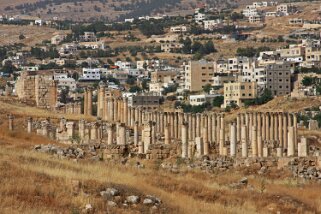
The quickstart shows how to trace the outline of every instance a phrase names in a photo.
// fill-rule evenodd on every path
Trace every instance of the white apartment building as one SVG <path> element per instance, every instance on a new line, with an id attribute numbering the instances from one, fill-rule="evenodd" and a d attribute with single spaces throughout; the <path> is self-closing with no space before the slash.
<path id="1" fill-rule="evenodd" d="M 58 87 L 67 87 L 71 90 L 75 90 L 77 87 L 77 85 L 75 79 L 74 79 L 70 77 L 69 78 L 67 73 L 55 73 L 54 76 L 54 80 L 57 80 L 58 82 Z"/>
<path id="2" fill-rule="evenodd" d="M 132 68 L 132 63 L 131 62 L 127 62 L 117 61 L 116 63 L 115 61 L 115 66 L 118 66 L 120 70 L 121 69 L 128 69 Z"/>
<path id="3" fill-rule="evenodd" d="M 206 19 L 206 14 L 200 13 L 196 13 L 195 16 L 195 20 L 197 23 L 201 23 L 202 21 Z"/>
<path id="4" fill-rule="evenodd" d="M 187 32 L 188 28 L 187 30 L 187 26 L 183 25 L 179 25 L 181 26 L 174 26 L 170 28 L 170 32 L 174 33 L 178 33 Z"/>
<path id="5" fill-rule="evenodd" d="M 100 80 L 101 76 L 100 72 L 101 72 L 99 68 L 83 68 L 83 74 L 79 79 L 79 80 L 86 81 L 96 81 Z"/>
<path id="6" fill-rule="evenodd" d="M 258 88 L 262 89 L 265 88 L 266 84 L 266 72 L 265 67 L 258 67 L 254 61 L 249 68 L 245 69 L 244 68 L 240 77 L 240 82 L 256 82 L 258 87 Z"/>
<path id="7" fill-rule="evenodd" d="M 212 30 L 219 26 L 222 22 L 220 19 L 215 19 L 217 20 L 204 20 L 203 22 L 204 26 L 204 30 Z"/>

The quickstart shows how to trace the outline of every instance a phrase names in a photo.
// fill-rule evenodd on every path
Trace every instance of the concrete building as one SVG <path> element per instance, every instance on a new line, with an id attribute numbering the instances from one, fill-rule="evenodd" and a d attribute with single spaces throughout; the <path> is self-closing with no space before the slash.
<path id="1" fill-rule="evenodd" d="M 81 81 L 96 81 L 100 80 L 101 77 L 100 70 L 99 68 L 83 68 L 83 75 L 78 79 Z"/>
<path id="2" fill-rule="evenodd" d="M 257 96 L 257 83 L 255 82 L 238 82 L 234 83 L 228 83 L 224 84 L 224 107 L 226 107 L 232 104 L 232 103 L 237 105 L 237 106 L 241 107 L 244 105 L 244 101 L 248 100 L 252 100 L 256 98 Z"/>
<path id="3" fill-rule="evenodd" d="M 211 103 L 215 97 L 221 96 L 223 95 L 218 94 L 212 95 L 206 94 L 202 94 L 200 95 L 190 95 L 189 98 L 189 102 L 192 106 L 196 106 L 201 105 L 207 102 Z"/>
<path id="4" fill-rule="evenodd" d="M 277 6 L 277 12 L 284 16 L 287 16 L 296 12 L 297 10 L 297 9 L 294 5 L 288 4 L 281 4 Z"/>
<path id="5" fill-rule="evenodd" d="M 97 38 L 94 32 L 84 32 L 84 35 L 81 35 L 79 38 L 80 42 L 96 42 L 97 40 Z"/>
<path id="6" fill-rule="evenodd" d="M 188 29 L 187 26 L 183 25 L 178 25 L 180 26 L 174 26 L 170 28 L 170 32 L 175 33 L 180 33 L 187 32 Z"/>
<path id="7" fill-rule="evenodd" d="M 60 34 L 56 35 L 51 38 L 51 44 L 56 45 L 60 44 L 66 37 L 66 35 Z"/>
<path id="8" fill-rule="evenodd" d="M 214 63 L 212 62 L 208 62 L 204 60 L 199 60 L 201 61 L 191 61 L 186 65 L 184 66 L 185 76 L 185 89 L 191 91 L 201 91 L 203 87 L 204 86 L 208 84 L 212 85 L 214 81 L 213 79 L 214 75 Z"/>
<path id="9" fill-rule="evenodd" d="M 137 96 L 132 96 L 128 97 L 128 106 L 131 107 L 142 107 L 145 109 L 150 109 L 148 110 L 154 109 L 158 109 L 160 105 L 161 97 L 161 96 L 143 95 L 135 95 Z"/>
<path id="10" fill-rule="evenodd" d="M 172 53 L 177 51 L 181 49 L 182 47 L 183 49 L 183 44 L 176 42 L 164 42 L 166 43 L 162 43 L 161 46 L 161 51 L 168 53 Z"/>
<path id="11" fill-rule="evenodd" d="M 266 76 L 267 82 L 266 87 L 271 91 L 274 96 L 282 96 L 287 95 L 291 93 L 291 65 L 288 63 L 283 62 L 280 62 L 266 66 Z"/>
<path id="12" fill-rule="evenodd" d="M 219 19 L 215 19 L 217 20 L 204 20 L 203 22 L 204 26 L 204 30 L 212 30 L 216 28 L 221 25 L 222 21 Z"/>

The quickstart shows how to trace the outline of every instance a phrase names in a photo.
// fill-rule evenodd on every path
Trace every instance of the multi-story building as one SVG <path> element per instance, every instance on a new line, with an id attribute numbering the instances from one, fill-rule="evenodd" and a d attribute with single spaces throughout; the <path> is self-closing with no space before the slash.
<path id="1" fill-rule="evenodd" d="M 196 13 L 195 16 L 195 22 L 200 23 L 204 20 L 206 19 L 206 14 L 200 13 Z"/>
<path id="2" fill-rule="evenodd" d="M 94 32 L 84 32 L 84 35 L 81 35 L 79 38 L 80 41 L 83 42 L 96 42 L 97 40 L 97 38 Z"/>
<path id="3" fill-rule="evenodd" d="M 215 19 L 217 20 L 204 20 L 203 22 L 204 26 L 204 30 L 212 30 L 216 28 L 221 25 L 222 21 L 219 19 Z"/>
<path id="4" fill-rule="evenodd" d="M 175 33 L 180 33 L 187 32 L 188 29 L 187 26 L 183 25 L 178 25 L 180 26 L 174 26 L 170 28 L 170 32 Z"/>
<path id="5" fill-rule="evenodd" d="M 56 35 L 51 38 L 51 44 L 56 45 L 60 44 L 66 37 L 66 35 L 60 34 Z"/>
<path id="6" fill-rule="evenodd" d="M 79 78 L 80 82 L 81 80 L 84 81 L 99 81 L 101 77 L 101 72 L 99 68 L 83 68 L 83 75 Z"/>
<path id="7" fill-rule="evenodd" d="M 245 9 L 244 9 L 242 13 L 245 17 L 255 16 L 259 14 L 258 10 L 256 8 L 250 7 Z"/>
<path id="8" fill-rule="evenodd" d="M 203 87 L 204 86 L 208 84 L 212 85 L 214 81 L 213 79 L 214 75 L 214 63 L 203 60 L 199 60 L 201 61 L 191 61 L 186 65 L 184 66 L 185 76 L 185 89 L 191 91 L 201 91 Z"/>
<path id="9" fill-rule="evenodd" d="M 277 52 L 279 53 L 280 57 L 286 59 L 290 59 L 287 61 L 295 61 L 302 62 L 304 59 L 305 51 L 305 47 L 304 47 L 301 45 L 290 45 L 289 48 L 283 49 L 279 49 Z"/>
<path id="10" fill-rule="evenodd" d="M 321 47 L 306 47 L 306 53 L 305 51 L 306 57 L 306 61 L 310 63 L 314 62 L 321 61 Z"/>
<path id="11" fill-rule="evenodd" d="M 135 96 L 129 96 L 128 99 L 128 105 L 131 107 L 136 107 L 140 106 L 147 110 L 149 110 L 158 109 L 161 103 L 161 96 L 147 95 L 137 95 Z"/>
<path id="12" fill-rule="evenodd" d="M 281 4 L 277 6 L 277 12 L 282 15 L 287 16 L 291 14 L 296 12 L 297 10 L 297 9 L 294 5 L 288 4 Z"/>
<path id="13" fill-rule="evenodd" d="M 250 23 L 261 23 L 265 21 L 264 16 L 261 14 L 256 14 L 258 15 L 253 15 L 248 17 Z"/>
<path id="14" fill-rule="evenodd" d="M 240 107 L 244 106 L 244 102 L 248 100 L 252 100 L 256 98 L 257 96 L 257 83 L 255 82 L 237 82 L 233 83 L 228 83 L 224 84 L 224 102 L 223 106 L 224 108 L 231 105 L 231 104 L 235 104 Z"/>
<path id="15" fill-rule="evenodd" d="M 190 95 L 189 98 L 189 104 L 193 106 L 196 106 L 201 105 L 207 102 L 211 103 L 212 101 L 213 103 L 214 98 L 222 95 L 218 94 L 201 94 L 199 95 Z"/>
<path id="16" fill-rule="evenodd" d="M 260 67 L 254 62 L 249 68 L 245 69 L 242 71 L 242 75 L 240 77 L 241 82 L 256 82 L 258 87 L 258 92 L 265 88 L 266 84 L 266 72 L 265 67 Z"/>
<path id="17" fill-rule="evenodd" d="M 162 43 L 161 46 L 161 51 L 168 53 L 174 52 L 181 49 L 182 47 L 183 49 L 183 44 L 176 42 L 165 42 L 167 43 Z"/>
<path id="18" fill-rule="evenodd" d="M 274 96 L 282 96 L 287 95 L 291 93 L 291 64 L 287 62 L 276 62 L 278 63 L 267 65 L 266 68 L 266 78 L 267 82 L 266 84 L 266 88 L 271 91 Z"/>
<path id="19" fill-rule="evenodd" d="M 174 81 L 174 80 L 177 75 L 177 71 L 173 70 L 168 70 L 164 71 L 162 70 L 158 70 L 151 73 L 151 82 L 163 82 L 163 83 L 167 82 Z"/>

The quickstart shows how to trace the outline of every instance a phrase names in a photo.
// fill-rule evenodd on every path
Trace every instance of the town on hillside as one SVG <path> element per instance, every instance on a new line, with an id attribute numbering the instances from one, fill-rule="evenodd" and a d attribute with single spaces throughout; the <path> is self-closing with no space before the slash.
<path id="1" fill-rule="evenodd" d="M 0 10 L 0 172 L 4 174 L 0 181 L 5 187 L 0 187 L 0 213 L 215 213 L 321 213 L 321 1 L 288 0 L 274 1 L 233 0 L 225 1 L 167 0 L 163 1 L 55 0 L 5 2 Z"/>

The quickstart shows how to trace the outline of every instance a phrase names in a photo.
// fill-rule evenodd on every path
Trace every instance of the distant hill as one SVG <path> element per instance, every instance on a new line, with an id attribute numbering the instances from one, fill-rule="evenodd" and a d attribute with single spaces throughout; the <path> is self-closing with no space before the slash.
<path id="1" fill-rule="evenodd" d="M 0 0 L 0 13 L 5 14 L 26 14 L 34 16 L 39 16 L 42 18 L 58 17 L 62 19 L 70 19 L 80 21 L 92 19 L 101 20 L 122 20 L 125 18 L 137 17 L 141 16 L 161 14 L 184 14 L 192 12 L 197 6 L 205 4 L 217 9 L 230 8 L 236 5 L 237 0 L 16 0 L 18 1 Z"/>

